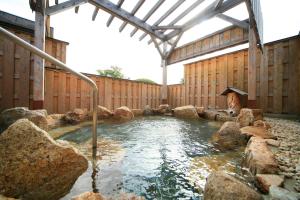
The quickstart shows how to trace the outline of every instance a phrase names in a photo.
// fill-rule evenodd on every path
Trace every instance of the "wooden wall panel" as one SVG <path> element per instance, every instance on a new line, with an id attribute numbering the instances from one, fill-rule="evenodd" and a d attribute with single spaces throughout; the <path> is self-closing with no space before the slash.
<path id="1" fill-rule="evenodd" d="M 33 79 L 32 75 L 33 61 L 33 54 L 23 48 L 8 40 L 0 36 L 0 111 L 8 108 L 20 106 L 31 107 L 32 99 L 32 87 Z M 57 40 L 50 38 L 46 38 L 46 52 L 64 62 L 65 62 L 65 56 L 67 43 L 62 41 Z M 33 35 L 29 33 L 9 28 L 10 31 L 14 33 L 28 42 L 33 43 Z M 56 52 L 56 44 L 59 44 L 61 47 L 59 51 L 60 52 Z M 53 102 L 51 106 L 54 110 L 54 106 L 58 106 L 57 102 Z M 55 67 L 50 64 L 46 62 L 46 66 L 51 67 Z M 44 89 L 47 90 L 46 84 Z M 48 93 L 45 90 L 45 95 Z M 47 79 L 46 75 L 44 79 Z"/>
<path id="2" fill-rule="evenodd" d="M 256 79 L 250 86 L 250 88 L 256 85 L 257 105 L 266 112 L 279 113 L 287 113 L 300 114 L 300 53 L 300 37 L 292 37 L 266 44 L 264 48 L 264 53 L 261 57 L 257 51 L 257 60 L 255 61 Z M 185 75 L 185 81 L 183 85 L 172 85 L 168 86 L 170 105 L 174 107 L 191 104 L 197 106 L 203 106 L 206 108 L 219 109 L 223 109 L 227 107 L 225 98 L 218 95 L 227 87 L 235 87 L 247 92 L 248 88 L 248 49 L 247 49 L 192 63 L 186 64 L 184 69 Z M 192 97 L 197 97 L 200 93 L 202 96 L 201 100 Z M 226 33 L 221 40 L 221 42 L 225 39 Z M 179 101 L 179 99 L 185 99 L 185 102 Z M 178 93 L 179 89 L 185 92 Z M 206 45 L 210 45 L 208 41 Z"/>
<path id="3" fill-rule="evenodd" d="M 134 81 L 104 77 L 89 74 L 88 76 L 97 83 L 99 93 L 98 104 L 107 108 L 113 110 L 121 106 L 126 106 L 132 109 L 135 108 L 142 109 L 145 105 L 149 105 L 154 108 L 158 107 L 160 103 L 160 97 L 161 85 L 141 83 Z M 92 107 L 92 90 L 85 82 L 71 74 L 62 70 L 46 68 L 45 96 L 46 94 L 45 103 L 45 109 L 47 109 L 48 113 L 64 113 L 75 108 L 85 108 L 90 110 Z M 144 95 L 141 95 L 143 91 Z"/>

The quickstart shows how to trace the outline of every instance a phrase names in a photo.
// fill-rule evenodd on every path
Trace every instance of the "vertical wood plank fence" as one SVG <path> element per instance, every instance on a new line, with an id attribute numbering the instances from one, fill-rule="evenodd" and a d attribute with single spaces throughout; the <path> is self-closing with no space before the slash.
<path id="1" fill-rule="evenodd" d="M 184 77 L 185 83 L 182 85 L 170 85 L 168 88 L 168 101 L 172 107 L 187 105 L 203 106 L 207 108 L 216 109 L 221 109 L 226 108 L 226 98 L 219 95 L 227 86 L 235 87 L 247 92 L 248 88 L 248 49 L 243 50 L 200 61 L 185 65 Z M 286 39 L 266 44 L 264 48 L 264 53 L 262 57 L 258 53 L 256 63 L 256 73 L 257 101 L 258 107 L 262 108 L 265 112 L 280 113 L 295 113 L 300 114 L 300 37 L 292 37 Z"/>
<path id="2" fill-rule="evenodd" d="M 95 75 L 85 74 L 97 83 L 99 91 L 98 104 L 106 107 L 109 109 L 114 110 L 121 106 L 126 106 L 132 109 L 137 109 L 144 108 L 147 104 L 154 108 L 158 107 L 160 103 L 160 95 L 161 85 L 155 84 L 149 84 L 130 80 L 109 78 Z M 47 109 L 49 113 L 64 113 L 75 108 L 84 108 L 91 109 L 92 102 L 92 90 L 85 82 L 73 75 L 62 70 L 52 69 L 47 68 L 45 76 L 45 109 Z"/>

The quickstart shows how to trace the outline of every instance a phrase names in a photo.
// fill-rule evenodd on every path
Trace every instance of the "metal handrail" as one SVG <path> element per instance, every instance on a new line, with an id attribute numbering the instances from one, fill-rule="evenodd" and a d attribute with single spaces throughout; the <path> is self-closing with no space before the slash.
<path id="1" fill-rule="evenodd" d="M 10 32 L 0 26 L 0 34 L 10 39 L 19 45 L 33 53 L 48 61 L 77 76 L 87 82 L 93 89 L 93 121 L 92 132 L 93 162 L 93 166 L 95 166 L 96 157 L 97 149 L 97 104 L 98 92 L 98 88 L 96 84 L 93 80 L 86 76 L 70 68 L 65 64 L 57 59 L 53 57 L 41 50 L 22 39 Z"/>

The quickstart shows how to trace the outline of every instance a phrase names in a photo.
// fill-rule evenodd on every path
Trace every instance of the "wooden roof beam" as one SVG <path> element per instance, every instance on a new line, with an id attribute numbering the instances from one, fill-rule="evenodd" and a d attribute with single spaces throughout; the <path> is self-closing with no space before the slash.
<path id="1" fill-rule="evenodd" d="M 195 2 L 191 5 L 179 15 L 173 20 L 168 24 L 168 26 L 172 26 L 174 25 L 188 14 L 193 10 L 205 0 L 199 0 Z M 148 44 L 151 44 L 152 42 L 152 40 L 150 40 L 149 39 Z M 165 30 L 161 32 L 163 32 L 163 33 L 167 30 Z"/>
<path id="2" fill-rule="evenodd" d="M 84 4 L 88 2 L 88 0 L 68 0 L 68 1 L 52 6 L 49 7 L 45 9 L 45 14 L 51 16 L 49 15 L 53 15 L 64 11 L 78 6 Z"/>
<path id="3" fill-rule="evenodd" d="M 151 17 L 154 13 L 165 1 L 166 0 L 159 0 L 151 9 L 145 16 L 142 20 L 145 22 Z M 130 34 L 131 37 L 136 33 L 138 29 L 136 28 L 134 28 L 134 29 Z"/>
<path id="4" fill-rule="evenodd" d="M 245 1 L 243 0 L 228 0 L 223 3 L 218 9 L 215 9 L 216 2 L 219 2 L 219 0 L 216 0 L 215 2 L 211 4 L 204 10 L 193 18 L 183 25 L 182 31 L 184 32 L 188 30 L 196 25 L 217 15 L 221 13 L 225 12 L 230 9 L 238 5 L 243 2 Z M 180 31 L 178 30 L 174 30 L 166 36 L 166 38 L 167 40 L 172 38 L 180 33 Z"/>
<path id="5" fill-rule="evenodd" d="M 215 7 L 216 10 L 220 8 L 222 5 L 224 0 L 220 0 L 216 2 Z"/>
<path id="6" fill-rule="evenodd" d="M 134 16 L 130 13 L 125 10 L 120 8 L 116 5 L 107 0 L 89 0 L 89 3 L 97 7 L 98 7 L 114 16 L 119 18 L 124 21 L 142 30 L 148 34 L 149 34 L 158 38 L 162 40 L 165 40 L 165 36 L 159 31 L 154 31 L 150 25 L 144 22 L 140 19 Z"/>
<path id="7" fill-rule="evenodd" d="M 153 26 L 157 26 L 171 14 L 183 3 L 186 1 L 184 0 L 178 0 L 169 10 L 154 23 Z M 139 40 L 141 41 L 142 40 L 146 37 L 147 33 L 144 33 L 144 34 L 140 36 Z"/>
<path id="8" fill-rule="evenodd" d="M 136 13 L 144 3 L 146 1 L 144 0 L 139 0 L 138 2 L 133 9 L 130 14 L 133 15 L 137 14 Z M 125 20 L 120 27 L 119 30 L 119 32 L 122 32 L 125 27 L 127 24 L 127 23 Z"/>
<path id="9" fill-rule="evenodd" d="M 112 16 L 111 14 L 106 24 L 107 27 L 109 27 L 114 18 L 113 14 Z M 117 4 L 117 7 L 120 8 L 124 2 L 124 0 L 119 0 Z"/>
<path id="10" fill-rule="evenodd" d="M 249 28 L 249 23 L 245 22 L 246 21 L 241 21 L 226 15 L 221 13 L 222 14 L 218 14 L 217 17 L 234 25 L 236 25 L 244 29 L 248 30 Z"/>

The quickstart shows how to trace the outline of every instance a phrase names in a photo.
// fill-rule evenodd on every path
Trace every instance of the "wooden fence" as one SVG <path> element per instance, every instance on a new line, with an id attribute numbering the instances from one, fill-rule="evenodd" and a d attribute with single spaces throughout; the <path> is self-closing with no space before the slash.
<path id="1" fill-rule="evenodd" d="M 200 61 L 185 65 L 184 79 L 185 83 L 182 85 L 172 85 L 168 87 L 168 101 L 171 106 L 174 107 L 190 104 L 215 109 L 226 108 L 226 101 L 225 97 L 219 95 L 227 86 L 232 86 L 245 91 L 248 91 L 248 49 L 243 50 Z M 257 101 L 258 107 L 262 108 L 265 112 L 282 113 L 300 113 L 300 37 L 292 37 L 286 39 L 266 44 L 264 48 L 264 53 L 262 59 L 258 53 L 256 64 L 256 73 Z"/>
<path id="2" fill-rule="evenodd" d="M 98 104 L 106 107 L 109 109 L 113 110 L 121 106 L 126 106 L 132 109 L 144 108 L 147 104 L 154 108 L 159 106 L 160 102 L 160 95 L 161 85 L 153 84 L 149 84 L 123 79 L 116 79 L 94 75 L 86 74 L 87 75 L 96 82 L 99 92 Z M 90 109 L 92 104 L 92 91 L 90 86 L 82 80 L 71 74 L 61 70 L 47 69 L 45 76 L 45 109 L 47 109 L 49 113 L 64 113 L 75 108 L 85 108 Z"/>
<path id="3" fill-rule="evenodd" d="M 4 109 L 18 106 L 22 106 L 31 107 L 32 101 L 32 89 L 33 77 L 32 73 L 33 65 L 33 54 L 16 44 L 9 40 L 0 36 L 0 111 Z M 66 62 L 66 47 L 68 43 L 50 38 L 46 38 L 46 52 L 55 57 L 63 62 Z M 32 34 L 24 31 L 14 28 L 9 30 L 16 34 L 16 35 L 33 44 L 34 39 Z M 54 68 L 56 67 L 52 65 L 46 61 L 45 66 Z"/>

